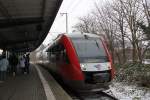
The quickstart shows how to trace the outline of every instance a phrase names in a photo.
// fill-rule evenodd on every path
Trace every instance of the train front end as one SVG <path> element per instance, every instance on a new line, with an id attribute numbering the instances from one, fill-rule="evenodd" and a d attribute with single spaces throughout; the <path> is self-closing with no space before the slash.
<path id="1" fill-rule="evenodd" d="M 83 89 L 93 90 L 95 89 L 104 90 L 108 89 L 108 87 L 110 83 L 114 76 L 114 69 L 112 65 L 112 60 L 107 48 L 103 41 L 98 37 L 89 37 L 86 35 L 85 34 L 84 38 L 73 38 L 71 39 L 77 55 L 80 65 L 80 70 L 82 71 L 84 79 L 81 83 L 80 81 L 80 87 Z"/>

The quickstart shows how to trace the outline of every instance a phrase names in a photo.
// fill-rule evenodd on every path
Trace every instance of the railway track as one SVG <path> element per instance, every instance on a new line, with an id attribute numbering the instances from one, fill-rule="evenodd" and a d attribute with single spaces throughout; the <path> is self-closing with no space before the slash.
<path id="1" fill-rule="evenodd" d="M 73 100 L 119 100 L 111 94 L 104 92 L 100 91 L 96 91 L 94 92 L 90 92 L 82 93 L 78 93 L 70 94 L 70 96 L 71 96 Z"/>
<path id="2" fill-rule="evenodd" d="M 105 93 L 107 92 L 98 91 L 97 94 L 101 94 L 105 96 L 110 98 L 110 100 L 118 100 L 113 94 Z"/>

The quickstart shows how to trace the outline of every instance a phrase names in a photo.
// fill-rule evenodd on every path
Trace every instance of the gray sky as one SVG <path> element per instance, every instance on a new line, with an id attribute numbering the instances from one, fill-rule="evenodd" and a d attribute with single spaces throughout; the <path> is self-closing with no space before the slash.
<path id="1" fill-rule="evenodd" d="M 102 0 L 63 0 L 63 2 L 56 17 L 54 22 L 47 37 L 44 41 L 44 44 L 48 44 L 50 41 L 56 37 L 58 33 L 65 33 L 66 29 L 66 19 L 64 14 L 63 16 L 59 13 L 66 13 L 67 11 L 68 15 L 68 28 L 69 32 L 72 32 L 73 28 L 71 27 L 73 26 L 78 22 L 78 18 L 88 14 L 93 8 L 94 10 L 94 4 L 95 2 L 98 3 L 101 1 L 104 1 Z"/>

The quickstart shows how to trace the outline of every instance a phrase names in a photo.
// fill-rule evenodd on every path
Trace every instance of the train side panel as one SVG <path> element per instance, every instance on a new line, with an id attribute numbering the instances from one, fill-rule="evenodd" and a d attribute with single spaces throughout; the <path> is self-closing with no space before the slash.
<path id="1" fill-rule="evenodd" d="M 69 60 L 68 64 L 67 62 L 66 64 L 65 62 L 60 65 L 60 71 L 62 74 L 64 78 L 71 80 L 82 80 L 84 79 L 83 74 L 80 68 L 79 62 L 75 51 L 73 46 L 69 38 L 64 35 L 63 35 L 60 41 L 62 43 L 63 43 L 64 46 L 66 50 L 67 56 Z"/>

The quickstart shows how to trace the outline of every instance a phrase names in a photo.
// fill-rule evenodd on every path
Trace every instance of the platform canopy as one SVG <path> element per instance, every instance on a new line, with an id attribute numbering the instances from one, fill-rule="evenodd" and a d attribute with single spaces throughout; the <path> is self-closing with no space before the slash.
<path id="1" fill-rule="evenodd" d="M 63 0 L 0 0 L 0 49 L 3 49 L 11 51 L 20 52 L 32 51 L 38 47 L 43 41 L 47 35 L 51 26 L 52 25 L 58 11 Z"/>

